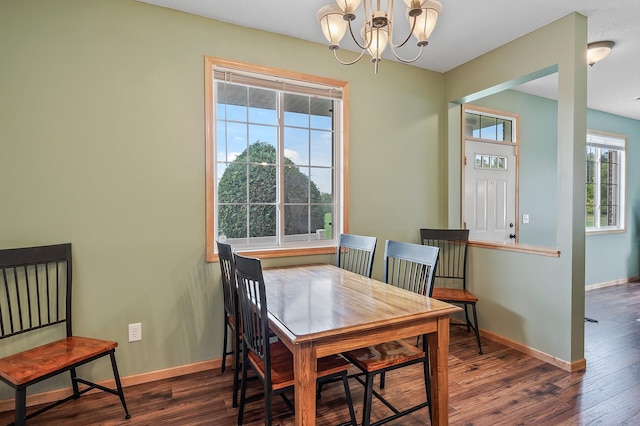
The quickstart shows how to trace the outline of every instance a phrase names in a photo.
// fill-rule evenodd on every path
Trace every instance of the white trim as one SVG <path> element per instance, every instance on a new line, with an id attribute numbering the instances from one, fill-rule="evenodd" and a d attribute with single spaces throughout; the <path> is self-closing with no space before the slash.
<path id="1" fill-rule="evenodd" d="M 637 285 L 640 280 L 640 276 L 626 278 L 593 284 L 585 286 L 585 291 L 589 291 L 613 286 L 630 284 Z"/>

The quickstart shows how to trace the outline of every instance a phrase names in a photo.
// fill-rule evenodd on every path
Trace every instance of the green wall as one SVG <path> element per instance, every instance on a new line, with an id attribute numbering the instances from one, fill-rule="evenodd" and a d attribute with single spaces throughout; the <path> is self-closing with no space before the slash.
<path id="1" fill-rule="evenodd" d="M 522 83 L 558 71 L 558 96 L 555 176 L 548 177 L 556 186 L 555 216 L 556 224 L 553 246 L 562 252 L 559 258 L 472 247 L 469 258 L 470 289 L 481 299 L 478 306 L 481 327 L 510 340 L 537 349 L 559 360 L 579 363 L 584 357 L 584 283 L 585 279 L 584 186 L 585 165 L 584 152 L 586 125 L 586 49 L 587 25 L 585 16 L 574 13 L 445 73 L 445 101 L 448 107 L 448 114 L 455 114 L 457 110 L 451 105 L 471 102 L 516 86 Z M 459 156 L 460 132 L 450 125 L 447 140 L 449 155 L 447 175 L 450 197 L 460 195 L 460 165 L 451 160 Z M 449 211 L 447 215 L 449 222 L 457 213 Z M 449 209 L 456 209 L 456 203 L 449 201 Z"/>
<path id="2" fill-rule="evenodd" d="M 336 63 L 326 46 L 235 26 L 130 0 L 20 0 L 0 3 L 0 248 L 73 242 L 75 333 L 118 340 L 117 356 L 122 377 L 221 357 L 223 312 L 218 263 L 205 263 L 204 55 L 210 55 L 350 81 L 351 98 L 350 169 L 350 232 L 377 235 L 380 241 L 391 239 L 418 242 L 417 228 L 443 223 L 445 211 L 436 201 L 446 190 L 439 160 L 443 74 L 385 61 L 376 76 L 368 60 L 347 68 Z M 267 261 L 266 265 L 334 260 L 331 255 Z M 142 342 L 127 343 L 127 323 L 142 322 Z M 89 378 L 109 379 L 110 371 L 106 363 L 84 369 Z M 381 277 L 382 251 L 375 263 L 374 276 Z M 4 343 L 0 351 L 14 352 L 18 344 Z M 0 399 L 13 396 L 3 386 Z"/>

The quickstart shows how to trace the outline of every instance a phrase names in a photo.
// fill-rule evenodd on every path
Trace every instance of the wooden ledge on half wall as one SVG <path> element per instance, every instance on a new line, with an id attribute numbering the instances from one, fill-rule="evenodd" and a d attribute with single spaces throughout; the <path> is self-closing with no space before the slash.
<path id="1" fill-rule="evenodd" d="M 507 251 L 525 253 L 529 254 L 553 257 L 559 258 L 561 253 L 558 249 L 550 247 L 546 247 L 524 244 L 497 242 L 470 240 L 469 247 L 476 247 L 488 249 Z"/>

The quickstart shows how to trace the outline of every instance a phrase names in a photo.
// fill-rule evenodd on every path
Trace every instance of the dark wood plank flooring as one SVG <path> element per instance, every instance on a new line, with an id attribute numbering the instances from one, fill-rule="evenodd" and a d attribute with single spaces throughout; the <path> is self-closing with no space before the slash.
<path id="1" fill-rule="evenodd" d="M 452 327 L 450 358 L 450 425 L 640 425 L 640 284 L 630 284 L 589 291 L 586 297 L 586 316 L 599 322 L 585 322 L 587 371 L 572 374 L 494 342 L 483 339 L 484 356 L 478 354 L 473 335 L 461 327 Z M 102 393 L 86 395 L 31 420 L 29 425 L 236 425 L 237 410 L 231 407 L 232 374 L 228 369 L 226 374 L 210 371 L 129 387 L 125 391 L 132 418 L 124 421 L 122 408 L 115 396 Z M 400 406 L 409 406 L 425 397 L 419 365 L 388 373 L 385 395 Z M 348 420 L 341 383 L 325 385 L 318 407 L 317 425 L 334 425 Z M 246 406 L 245 425 L 263 425 L 263 401 L 256 401 Z M 293 417 L 279 397 L 274 402 L 274 425 L 293 425 Z M 414 425 L 429 424 L 427 408 L 389 424 L 394 425 Z M 359 422 L 361 412 L 362 387 L 354 379 L 350 383 Z M 388 416 L 388 410 L 378 401 L 374 401 L 374 419 Z M 0 425 L 12 422 L 13 412 L 0 413 Z M 260 386 L 255 381 L 249 384 L 256 392 Z"/>

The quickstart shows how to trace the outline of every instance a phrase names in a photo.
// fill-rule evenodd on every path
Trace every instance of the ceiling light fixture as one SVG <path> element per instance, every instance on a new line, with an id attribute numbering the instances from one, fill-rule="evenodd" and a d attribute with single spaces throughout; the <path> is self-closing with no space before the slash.
<path id="1" fill-rule="evenodd" d="M 324 35 L 329 42 L 329 48 L 333 53 L 336 60 L 343 65 L 352 65 L 359 61 L 367 50 L 371 56 L 371 60 L 377 73 L 382 54 L 389 44 L 393 54 L 400 62 L 409 63 L 416 61 L 422 54 L 423 49 L 428 43 L 428 39 L 434 29 L 442 9 L 441 3 L 437 0 L 403 0 L 407 7 L 405 15 L 411 29 L 403 42 L 396 45 L 393 42 L 393 26 L 394 0 L 386 0 L 386 10 L 381 7 L 381 0 L 376 0 L 374 9 L 374 0 L 364 0 L 363 5 L 363 25 L 360 31 L 360 37 L 355 37 L 351 22 L 356 19 L 355 13 L 362 0 L 336 0 L 336 4 L 326 5 L 318 11 L 317 16 Z M 338 58 L 337 51 L 347 28 L 356 44 L 362 51 L 354 61 L 344 61 Z M 416 37 L 419 50 L 417 56 L 411 59 L 404 59 L 397 54 L 396 50 L 408 42 L 412 34 Z"/>
<path id="2" fill-rule="evenodd" d="M 589 43 L 587 50 L 587 59 L 588 65 L 593 66 L 597 62 L 605 58 L 610 52 L 616 43 L 612 41 L 599 41 L 597 42 Z"/>

